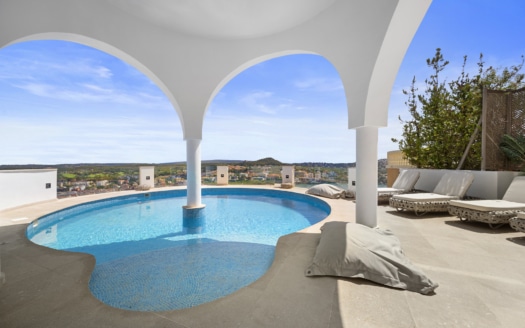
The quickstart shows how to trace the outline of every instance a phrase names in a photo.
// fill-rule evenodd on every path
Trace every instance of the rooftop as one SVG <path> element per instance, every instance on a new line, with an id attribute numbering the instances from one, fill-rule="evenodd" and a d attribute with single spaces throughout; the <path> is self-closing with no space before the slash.
<path id="1" fill-rule="evenodd" d="M 525 280 L 525 235 L 506 227 L 493 231 L 486 224 L 466 223 L 447 215 L 428 215 L 421 217 L 397 212 L 388 206 L 378 206 L 378 226 L 392 230 L 399 239 L 407 257 L 440 285 L 435 294 L 428 296 L 386 287 L 360 279 L 342 279 L 330 277 L 309 278 L 304 275 L 305 268 L 310 264 L 320 237 L 319 230 L 321 223 L 296 233 L 284 236 L 279 240 L 273 265 L 261 279 L 233 294 L 215 301 L 188 309 L 162 312 L 135 312 L 116 309 L 103 304 L 91 295 L 87 284 L 95 262 L 93 256 L 53 250 L 33 244 L 24 236 L 27 223 L 41 215 L 83 202 L 117 196 L 113 193 L 55 200 L 0 212 L 0 243 L 1 269 L 6 275 L 6 282 L 0 289 L 0 326 L 5 327 L 209 327 L 495 327 L 517 327 L 525 323 Z M 322 198 L 332 206 L 332 212 L 326 220 L 355 222 L 355 203 L 350 200 L 332 200 Z M 304 189 L 294 187 L 293 191 L 304 193 Z"/>

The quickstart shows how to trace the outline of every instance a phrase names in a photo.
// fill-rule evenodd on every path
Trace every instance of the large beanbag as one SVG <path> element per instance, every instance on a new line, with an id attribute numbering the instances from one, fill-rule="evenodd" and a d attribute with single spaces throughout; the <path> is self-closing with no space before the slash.
<path id="1" fill-rule="evenodd" d="M 433 282 L 418 268 L 410 262 L 401 249 L 399 240 L 390 231 L 377 228 L 372 228 L 359 224 L 344 222 L 326 222 L 322 228 L 321 238 L 311 265 L 305 271 L 305 276 L 335 276 L 353 278 L 363 278 L 384 285 L 416 292 L 423 294 L 429 294 L 437 288 L 438 284 Z"/>
<path id="2" fill-rule="evenodd" d="M 312 187 L 307 190 L 306 193 L 319 196 L 330 198 L 345 198 L 346 191 L 343 189 L 333 185 L 329 184 L 320 184 Z"/>

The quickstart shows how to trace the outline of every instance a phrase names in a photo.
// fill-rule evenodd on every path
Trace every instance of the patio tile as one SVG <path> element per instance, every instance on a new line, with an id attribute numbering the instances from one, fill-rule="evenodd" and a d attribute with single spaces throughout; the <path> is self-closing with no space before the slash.
<path id="1" fill-rule="evenodd" d="M 483 226 L 460 222 L 456 218 L 445 215 L 435 215 L 421 219 L 405 213 L 399 214 L 384 206 L 378 206 L 378 223 L 380 227 L 392 230 L 399 239 L 407 257 L 439 285 L 434 295 L 427 296 L 383 286 L 360 279 L 340 279 L 332 277 L 304 277 L 304 271 L 312 259 L 320 237 L 318 227 L 281 237 L 273 266 L 261 279 L 229 296 L 189 309 L 160 312 L 141 312 L 116 309 L 103 304 L 92 296 L 87 285 L 95 260 L 89 255 L 62 252 L 35 245 L 24 239 L 25 224 L 10 222 L 11 218 L 25 216 L 30 217 L 68 205 L 92 199 L 80 197 L 1 213 L 2 223 L 11 223 L 0 227 L 0 255 L 2 259 L 2 270 L 7 276 L 6 283 L 0 287 L 0 327 L 171 327 L 176 328 L 235 327 L 385 327 L 516 327 L 525 322 L 525 283 L 522 276 L 525 271 L 525 234 L 508 230 L 493 231 Z M 354 221 L 355 203 L 344 200 L 327 200 L 335 209 L 327 220 Z"/>

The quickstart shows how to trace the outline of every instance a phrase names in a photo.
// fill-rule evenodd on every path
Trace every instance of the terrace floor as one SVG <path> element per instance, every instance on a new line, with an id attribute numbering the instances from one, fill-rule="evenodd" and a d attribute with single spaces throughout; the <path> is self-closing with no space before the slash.
<path id="1" fill-rule="evenodd" d="M 320 223 L 300 232 L 284 236 L 279 240 L 273 265 L 261 279 L 231 295 L 190 309 L 161 312 L 134 312 L 109 307 L 93 297 L 88 288 L 88 281 L 95 262 L 91 255 L 58 251 L 32 244 L 25 238 L 26 223 L 46 213 L 81 202 L 126 194 L 134 191 L 61 199 L 0 212 L 0 249 L 1 269 L 6 275 L 6 281 L 0 288 L 0 327 L 171 327 L 175 328 L 218 327 L 411 327 L 514 327 L 525 326 L 525 235 L 506 227 L 493 231 L 486 224 L 464 223 L 447 215 L 428 215 L 421 218 L 398 212 L 387 206 L 378 206 L 378 223 L 380 227 L 392 230 L 399 239 L 407 257 L 425 272 L 429 278 L 440 285 L 435 294 L 430 296 L 386 287 L 359 279 L 339 279 L 331 277 L 306 278 L 303 271 L 311 263 L 319 238 Z M 325 199 L 332 207 L 332 213 L 326 220 L 355 221 L 354 201 Z M 304 193 L 305 189 L 294 188 L 295 191 Z"/>

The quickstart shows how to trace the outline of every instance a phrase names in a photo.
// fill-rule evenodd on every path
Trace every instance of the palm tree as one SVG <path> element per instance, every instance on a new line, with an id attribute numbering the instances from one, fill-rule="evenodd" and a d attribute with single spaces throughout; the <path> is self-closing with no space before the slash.
<path id="1" fill-rule="evenodd" d="M 525 135 L 518 135 L 517 137 L 513 137 L 509 135 L 505 134 L 502 138 L 502 142 L 500 144 L 500 148 L 507 158 L 511 161 L 517 163 L 521 168 L 522 166 L 522 171 L 525 171 Z"/>

